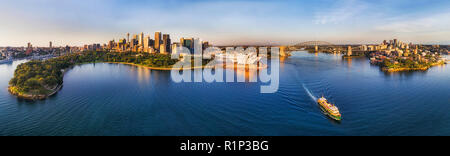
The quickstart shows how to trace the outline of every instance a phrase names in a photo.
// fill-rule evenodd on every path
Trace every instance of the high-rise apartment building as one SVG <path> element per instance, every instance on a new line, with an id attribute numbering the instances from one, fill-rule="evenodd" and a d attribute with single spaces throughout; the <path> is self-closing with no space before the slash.
<path id="1" fill-rule="evenodd" d="M 195 38 L 194 41 L 194 54 L 201 55 L 202 53 L 202 42 L 199 38 Z"/>
<path id="2" fill-rule="evenodd" d="M 142 31 L 139 35 L 138 45 L 141 46 L 145 45 L 144 44 L 144 34 Z"/>
<path id="3" fill-rule="evenodd" d="M 186 47 L 188 50 L 189 48 L 190 53 L 193 54 L 194 52 L 194 39 L 192 38 L 181 38 L 180 41 L 181 46 Z"/>
<path id="4" fill-rule="evenodd" d="M 127 37 L 126 41 L 129 42 L 130 42 L 130 33 L 127 33 Z"/>
<path id="5" fill-rule="evenodd" d="M 143 51 L 145 52 L 149 52 L 149 48 L 153 48 L 151 47 L 150 46 L 151 41 L 150 36 L 146 36 L 144 39 L 143 44 Z"/>
<path id="6" fill-rule="evenodd" d="M 163 37 L 163 45 L 165 46 L 164 50 L 165 48 L 165 53 L 171 53 L 171 42 L 170 35 L 168 34 L 164 34 Z"/>
<path id="7" fill-rule="evenodd" d="M 155 32 L 154 47 L 157 51 L 158 50 L 160 49 L 161 41 L 161 32 L 157 31 L 159 32 Z"/>
<path id="8" fill-rule="evenodd" d="M 163 44 L 161 44 L 159 49 L 159 53 L 164 54 L 168 53 L 166 51 L 166 46 Z"/>

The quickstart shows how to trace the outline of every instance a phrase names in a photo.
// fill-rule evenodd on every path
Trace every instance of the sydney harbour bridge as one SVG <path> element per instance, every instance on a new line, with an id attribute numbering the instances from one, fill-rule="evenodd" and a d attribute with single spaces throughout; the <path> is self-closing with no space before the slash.
<path id="1" fill-rule="evenodd" d="M 300 43 L 294 45 L 294 47 L 307 47 L 322 46 L 334 46 L 334 44 L 328 42 L 322 41 L 309 41 Z"/>
<path id="2" fill-rule="evenodd" d="M 303 50 L 319 52 L 319 51 L 324 52 L 340 52 L 341 50 L 339 47 L 329 42 L 323 41 L 306 41 L 308 42 L 304 42 L 293 45 L 288 46 L 284 52 L 285 53 L 288 55 L 292 52 L 295 51 Z"/>

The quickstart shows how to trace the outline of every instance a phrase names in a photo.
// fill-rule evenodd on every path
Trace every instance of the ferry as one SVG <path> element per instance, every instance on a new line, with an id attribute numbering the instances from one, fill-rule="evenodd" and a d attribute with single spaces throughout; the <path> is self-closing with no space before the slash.
<path id="1" fill-rule="evenodd" d="M 340 121 L 341 121 L 341 115 L 338 108 L 334 105 L 328 102 L 329 101 L 325 98 L 323 97 L 319 99 L 317 101 L 321 109 L 330 117 L 335 120 Z"/>

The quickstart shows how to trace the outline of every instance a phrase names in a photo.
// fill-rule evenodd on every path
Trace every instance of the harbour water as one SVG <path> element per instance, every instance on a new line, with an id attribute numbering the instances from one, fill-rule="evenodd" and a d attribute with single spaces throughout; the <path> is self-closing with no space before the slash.
<path id="1" fill-rule="evenodd" d="M 10 95 L 6 89 L 17 65 L 26 61 L 15 61 L 11 64 L 0 64 L 0 94 L 0 135 L 158 135 L 172 135 L 181 136 L 188 135 L 215 136 L 230 135 L 235 136 L 248 135 L 252 136 L 309 135 L 450 135 L 450 70 L 448 65 L 434 67 L 424 72 L 383 73 L 377 66 L 370 65 L 366 58 L 342 59 L 340 55 L 300 52 L 294 52 L 292 57 L 281 60 L 280 71 L 280 84 L 278 92 L 271 94 L 260 94 L 260 83 L 173 83 L 170 77 L 170 71 L 152 71 L 144 68 L 118 64 L 99 63 L 76 66 L 65 74 L 63 89 L 58 93 L 45 101 L 24 101 Z M 342 123 L 336 123 L 321 112 L 314 99 L 322 95 L 338 106 L 343 118 Z M 256 76 L 240 71 L 237 76 Z"/>

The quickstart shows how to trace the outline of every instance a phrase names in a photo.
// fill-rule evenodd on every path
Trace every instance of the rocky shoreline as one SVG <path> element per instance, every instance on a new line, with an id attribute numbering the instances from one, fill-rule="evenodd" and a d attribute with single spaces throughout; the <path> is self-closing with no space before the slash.
<path id="1" fill-rule="evenodd" d="M 425 71 L 429 69 L 428 67 L 423 67 L 425 68 L 382 68 L 383 71 L 388 72 L 394 72 L 409 71 Z"/>
<path id="2" fill-rule="evenodd" d="M 37 94 L 21 93 L 17 91 L 15 87 L 11 86 L 8 87 L 8 91 L 13 95 L 18 96 L 16 97 L 28 100 L 43 100 L 57 93 L 62 87 L 62 85 L 58 85 L 53 89 L 49 89 L 52 91 L 48 94 Z"/>
<path id="3" fill-rule="evenodd" d="M 447 63 L 437 63 L 430 66 L 431 67 L 415 68 L 388 68 L 384 67 L 383 66 L 382 71 L 389 72 L 395 72 L 410 71 L 425 71 L 434 66 L 443 65 Z"/>

